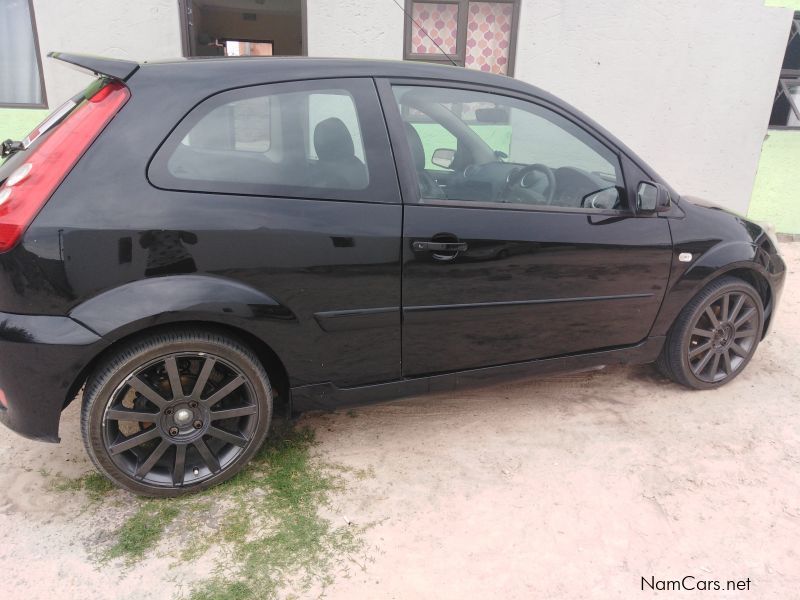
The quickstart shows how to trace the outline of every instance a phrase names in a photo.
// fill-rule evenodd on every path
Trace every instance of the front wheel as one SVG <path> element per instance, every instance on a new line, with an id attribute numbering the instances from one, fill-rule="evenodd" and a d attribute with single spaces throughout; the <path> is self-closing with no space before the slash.
<path id="1" fill-rule="evenodd" d="M 85 447 L 95 466 L 116 484 L 136 494 L 157 497 L 175 496 L 208 488 L 230 478 L 240 470 L 260 447 L 266 437 L 272 416 L 272 392 L 266 372 L 254 354 L 240 342 L 220 334 L 198 330 L 183 329 L 153 335 L 128 344 L 107 358 L 87 384 L 82 407 L 81 424 Z"/>
<path id="2" fill-rule="evenodd" d="M 760 294 L 749 284 L 735 277 L 724 277 L 709 284 L 683 309 L 668 336 L 658 364 L 663 373 L 677 382 L 694 389 L 710 389 L 724 385 L 740 374 L 754 354 L 761 338 L 764 324 L 764 311 Z"/>

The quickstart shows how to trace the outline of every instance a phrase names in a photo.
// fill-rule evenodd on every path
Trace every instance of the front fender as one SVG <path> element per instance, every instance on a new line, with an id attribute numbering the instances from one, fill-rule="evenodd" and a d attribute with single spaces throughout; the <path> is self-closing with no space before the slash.
<path id="1" fill-rule="evenodd" d="M 107 291 L 75 307 L 68 316 L 102 336 L 116 339 L 143 328 L 179 321 L 197 320 L 227 323 L 271 319 L 284 321 L 296 319 L 294 314 L 276 299 L 254 288 L 225 278 L 205 275 L 179 275 L 138 280 Z"/>
<path id="2" fill-rule="evenodd" d="M 684 306 L 710 282 L 730 272 L 745 269 L 755 273 L 772 287 L 772 278 L 765 264 L 769 265 L 769 257 L 758 245 L 746 241 L 717 242 L 706 249 L 699 248 L 696 242 L 675 246 L 669 286 L 660 311 L 653 328 L 651 335 L 661 336 L 667 334 L 672 324 Z M 686 252 L 696 255 L 699 250 L 702 254 L 690 262 L 681 262 L 678 257 Z"/>
<path id="3" fill-rule="evenodd" d="M 685 282 L 688 288 L 692 288 L 698 291 L 710 281 L 722 275 L 726 272 L 742 268 L 747 268 L 757 271 L 766 278 L 768 274 L 763 265 L 759 263 L 757 259 L 759 250 L 755 244 L 744 241 L 732 241 L 717 244 L 689 263 L 684 263 L 689 267 L 681 272 L 675 273 L 678 277 L 676 283 L 679 287 Z M 684 250 L 676 249 L 676 258 Z"/>

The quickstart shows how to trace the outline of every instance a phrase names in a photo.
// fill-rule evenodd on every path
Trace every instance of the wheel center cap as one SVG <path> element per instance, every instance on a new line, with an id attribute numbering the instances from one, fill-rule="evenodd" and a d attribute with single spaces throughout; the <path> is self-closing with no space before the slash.
<path id="1" fill-rule="evenodd" d="M 174 419 L 175 423 L 179 425 L 185 425 L 191 422 L 194 416 L 192 411 L 186 408 L 181 408 L 175 412 Z"/>
<path id="2" fill-rule="evenodd" d="M 714 332 L 713 343 L 716 348 L 725 348 L 731 341 L 734 334 L 734 327 L 729 323 L 724 323 Z"/>

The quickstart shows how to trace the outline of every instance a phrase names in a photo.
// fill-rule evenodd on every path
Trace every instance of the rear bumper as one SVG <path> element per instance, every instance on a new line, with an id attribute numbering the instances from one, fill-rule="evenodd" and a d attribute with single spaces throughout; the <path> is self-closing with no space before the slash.
<path id="1" fill-rule="evenodd" d="M 19 434 L 32 439 L 51 442 L 59 442 L 58 430 L 61 413 L 73 385 L 83 369 L 103 346 L 102 338 L 68 317 L 41 316 L 0 313 L 0 395 L 5 401 L 6 407 L 0 406 L 0 422 Z"/>

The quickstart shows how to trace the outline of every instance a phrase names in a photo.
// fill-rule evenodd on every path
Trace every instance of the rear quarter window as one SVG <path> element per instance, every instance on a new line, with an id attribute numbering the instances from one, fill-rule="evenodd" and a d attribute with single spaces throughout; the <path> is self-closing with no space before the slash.
<path id="1" fill-rule="evenodd" d="M 156 153 L 149 170 L 150 183 L 160 188 L 214 193 L 361 201 L 399 202 L 395 175 L 387 136 L 372 80 L 355 79 L 271 84 L 223 92 L 206 100 L 187 115 Z"/>

